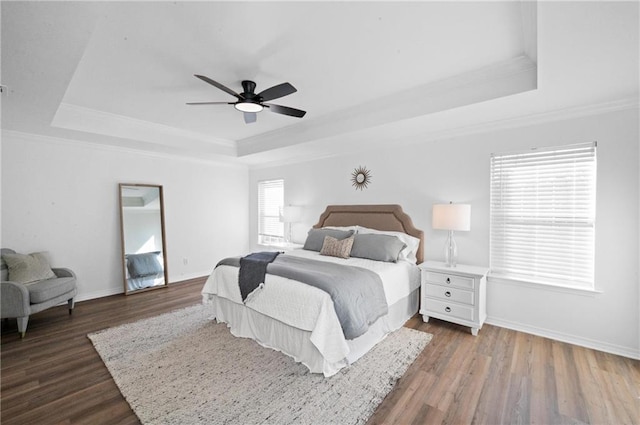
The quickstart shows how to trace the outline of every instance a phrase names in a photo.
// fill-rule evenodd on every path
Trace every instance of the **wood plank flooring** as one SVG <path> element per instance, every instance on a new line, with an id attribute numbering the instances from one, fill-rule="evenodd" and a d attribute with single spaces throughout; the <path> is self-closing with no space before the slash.
<path id="1" fill-rule="evenodd" d="M 476 338 L 466 328 L 434 319 L 425 324 L 417 315 L 407 323 L 408 327 L 434 334 L 433 339 L 369 420 L 368 424 L 640 424 L 640 361 L 625 358 L 501 328 L 485 325 Z M 15 320 L 2 322 L 1 357 L 0 420 L 2 424 L 139 424 L 137 418 L 121 395 L 86 335 L 91 332 L 199 303 L 202 278 L 161 289 L 129 296 L 119 295 L 77 303 L 73 315 L 69 316 L 64 305 L 31 316 L 25 340 L 19 340 Z"/>

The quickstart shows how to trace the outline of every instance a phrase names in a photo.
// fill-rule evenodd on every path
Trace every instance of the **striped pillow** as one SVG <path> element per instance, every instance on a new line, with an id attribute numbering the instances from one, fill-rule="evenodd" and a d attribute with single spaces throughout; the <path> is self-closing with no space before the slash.
<path id="1" fill-rule="evenodd" d="M 353 236 L 340 240 L 330 236 L 325 236 L 322 248 L 321 247 L 320 254 L 322 255 L 331 256 L 341 258 L 349 258 L 350 254 L 353 244 L 354 240 L 354 236 Z"/>

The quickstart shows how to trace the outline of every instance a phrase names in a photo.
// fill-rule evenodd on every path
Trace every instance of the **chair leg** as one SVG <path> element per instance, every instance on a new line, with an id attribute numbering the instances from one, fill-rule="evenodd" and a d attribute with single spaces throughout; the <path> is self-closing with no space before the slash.
<path id="1" fill-rule="evenodd" d="M 17 320 L 18 330 L 21 336 L 23 339 L 26 333 L 26 332 L 29 316 L 25 316 L 23 317 L 18 317 Z"/>
<path id="2" fill-rule="evenodd" d="M 68 300 L 68 303 L 69 315 L 71 315 L 73 311 L 75 303 L 74 298 L 72 298 Z"/>

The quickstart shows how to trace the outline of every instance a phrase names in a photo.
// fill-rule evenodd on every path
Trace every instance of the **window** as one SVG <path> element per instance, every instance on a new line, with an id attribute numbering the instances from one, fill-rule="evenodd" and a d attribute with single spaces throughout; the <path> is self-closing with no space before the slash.
<path id="1" fill-rule="evenodd" d="M 490 234 L 490 258 L 492 275 L 521 280 L 586 289 L 594 289 L 595 196 L 596 192 L 596 142 L 557 148 L 536 149 L 524 152 L 491 155 Z"/>
<path id="2" fill-rule="evenodd" d="M 283 224 L 280 220 L 279 214 L 284 202 L 284 180 L 276 180 L 262 181 L 258 182 L 258 244 L 269 244 L 283 242 L 284 238 L 284 228 Z"/>

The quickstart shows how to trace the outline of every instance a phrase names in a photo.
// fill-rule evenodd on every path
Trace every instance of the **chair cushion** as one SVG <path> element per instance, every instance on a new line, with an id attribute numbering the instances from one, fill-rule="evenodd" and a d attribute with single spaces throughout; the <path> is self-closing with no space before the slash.
<path id="1" fill-rule="evenodd" d="M 60 278 L 48 279 L 26 285 L 29 292 L 31 304 L 36 304 L 44 302 L 54 298 L 72 290 L 76 287 L 76 279 L 73 277 L 64 277 Z"/>

